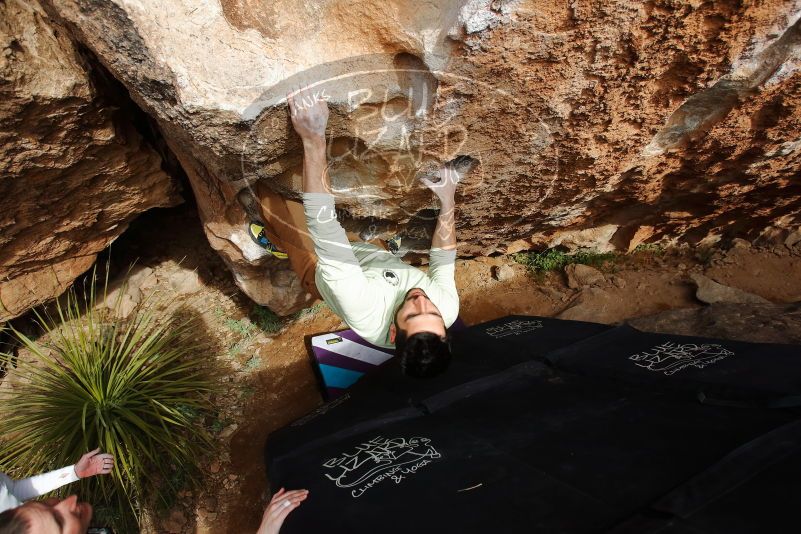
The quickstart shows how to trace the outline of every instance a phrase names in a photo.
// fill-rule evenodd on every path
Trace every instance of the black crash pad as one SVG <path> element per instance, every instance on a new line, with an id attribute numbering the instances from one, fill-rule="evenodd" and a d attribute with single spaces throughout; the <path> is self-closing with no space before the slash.
<path id="1" fill-rule="evenodd" d="M 780 403 L 789 398 L 801 396 L 801 347 L 787 344 L 764 344 L 642 332 L 627 326 L 622 326 L 550 353 L 547 358 L 555 367 L 568 371 L 616 380 L 623 380 L 648 387 L 679 388 L 691 390 L 707 402 L 726 402 Z"/>
<path id="2" fill-rule="evenodd" d="M 792 453 L 801 440 L 791 429 L 800 416 L 795 410 L 769 408 L 762 404 L 702 404 L 683 387 L 664 387 L 664 379 L 652 380 L 651 373 L 614 376 L 607 365 L 596 369 L 584 362 L 602 363 L 614 331 L 601 328 L 591 337 L 585 337 L 587 323 L 555 322 L 554 331 L 560 329 L 569 344 L 572 325 L 581 351 L 558 350 L 545 356 L 534 347 L 542 346 L 544 326 L 501 337 L 486 336 L 487 324 L 471 328 L 454 345 L 455 371 L 433 382 L 407 379 L 391 368 L 360 384 L 348 395 L 270 436 L 265 450 L 272 487 L 309 488 L 310 498 L 286 520 L 282 534 L 324 530 L 335 533 L 386 532 L 603 532 L 625 528 L 683 529 L 674 531 L 735 534 L 752 531 L 753 523 L 719 520 L 769 484 L 780 484 L 790 496 L 801 484 L 774 465 L 761 465 L 759 458 L 770 456 L 771 433 L 779 433 L 784 447 L 778 461 L 792 467 L 798 461 Z M 782 375 L 801 369 L 792 359 L 765 359 L 765 365 L 792 364 L 782 372 L 763 372 L 756 393 L 788 394 L 793 383 Z M 798 532 L 801 522 L 797 509 L 778 506 L 764 525 L 782 524 Z M 694 368 L 691 384 L 726 384 L 712 365 Z M 748 381 L 732 371 L 725 374 L 736 386 L 741 401 L 748 389 L 741 386 Z M 675 504 L 686 502 L 681 489 L 700 503 L 689 511 Z M 742 472 L 743 446 L 753 470 Z M 636 337 L 624 327 L 617 334 Z M 500 327 L 517 318 L 498 321 Z"/>

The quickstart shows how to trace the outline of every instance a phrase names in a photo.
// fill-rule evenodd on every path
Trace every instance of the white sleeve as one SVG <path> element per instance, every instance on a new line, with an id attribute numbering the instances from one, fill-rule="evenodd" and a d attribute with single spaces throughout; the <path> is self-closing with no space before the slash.
<path id="1" fill-rule="evenodd" d="M 439 248 L 432 248 L 430 251 L 428 277 L 446 290 L 455 292 L 455 271 L 456 249 L 446 250 Z"/>
<path id="2" fill-rule="evenodd" d="M 314 244 L 318 267 L 329 279 L 353 278 L 357 279 L 364 276 L 344 230 L 337 219 L 333 195 L 325 193 L 303 193 L 303 202 L 308 230 Z"/>
<path id="3" fill-rule="evenodd" d="M 374 316 L 378 310 L 382 309 L 380 294 L 374 290 L 365 276 L 342 227 L 336 217 L 333 195 L 325 193 L 303 193 L 303 202 L 308 230 L 313 242 L 317 256 L 317 273 L 322 281 L 334 295 L 343 318 L 349 326 L 357 329 L 368 323 L 374 322 Z"/>
<path id="4" fill-rule="evenodd" d="M 13 480 L 6 476 L 3 476 L 3 481 L 6 485 L 9 493 L 15 497 L 20 501 L 25 501 L 48 493 L 65 485 L 79 480 L 73 465 L 46 473 L 19 480 Z"/>
<path id="5" fill-rule="evenodd" d="M 439 248 L 432 248 L 430 251 L 430 257 L 428 275 L 440 293 L 436 302 L 439 308 L 446 326 L 450 327 L 457 318 L 459 311 L 459 298 L 455 282 L 455 271 L 456 249 L 446 250 Z"/>

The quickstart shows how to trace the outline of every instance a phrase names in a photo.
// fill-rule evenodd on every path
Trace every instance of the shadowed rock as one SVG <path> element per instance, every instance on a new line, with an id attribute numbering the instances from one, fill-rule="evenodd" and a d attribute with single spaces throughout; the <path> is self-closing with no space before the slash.
<path id="1" fill-rule="evenodd" d="M 285 92 L 305 83 L 330 102 L 329 171 L 347 231 L 375 226 L 380 236 L 419 234 L 418 213 L 436 213 L 436 201 L 415 179 L 445 161 L 467 155 L 477 163 L 460 186 L 458 230 L 462 255 L 481 255 L 553 246 L 630 250 L 643 239 L 696 242 L 706 239 L 753 237 L 770 224 L 793 230 L 799 225 L 801 182 L 796 179 L 801 131 L 801 79 L 796 2 L 773 0 L 764 3 L 615 1 L 566 5 L 563 1 L 444 0 L 440 2 L 240 0 L 219 2 L 171 1 L 153 9 L 118 0 L 41 0 L 51 18 L 68 29 L 69 37 L 90 51 L 127 90 L 138 106 L 152 118 L 189 179 L 209 245 L 223 257 L 239 287 L 255 301 L 285 315 L 309 302 L 285 264 L 255 250 L 245 231 L 245 223 L 262 209 L 258 191 L 270 190 L 298 199 L 302 166 L 300 144 L 291 127 L 284 102 Z M 56 269 L 59 281 L 72 278 L 69 269 Z M 107 217 L 123 227 L 128 214 Z"/>
<path id="2" fill-rule="evenodd" d="M 703 275 L 696 273 L 690 275 L 693 281 L 697 286 L 696 297 L 701 301 L 708 304 L 715 304 L 719 303 L 732 304 L 740 303 L 745 304 L 770 304 L 770 301 L 759 296 L 746 292 L 742 290 L 718 283 Z"/>
<path id="3" fill-rule="evenodd" d="M 707 337 L 762 343 L 784 343 L 797 344 L 801 343 L 801 303 L 780 305 L 772 304 L 714 304 L 700 308 L 672 310 L 631 320 L 627 323 L 640 330 L 652 332 Z"/>

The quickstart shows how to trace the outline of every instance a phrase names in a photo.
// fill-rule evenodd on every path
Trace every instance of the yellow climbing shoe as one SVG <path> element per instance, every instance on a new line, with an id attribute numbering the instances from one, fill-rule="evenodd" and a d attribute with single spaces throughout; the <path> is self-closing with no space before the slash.
<path id="1" fill-rule="evenodd" d="M 264 227 L 263 223 L 252 221 L 249 225 L 249 234 L 254 241 L 260 246 L 269 252 L 275 257 L 281 259 L 287 259 L 288 255 L 284 252 L 279 250 L 267 237 L 264 232 Z"/>

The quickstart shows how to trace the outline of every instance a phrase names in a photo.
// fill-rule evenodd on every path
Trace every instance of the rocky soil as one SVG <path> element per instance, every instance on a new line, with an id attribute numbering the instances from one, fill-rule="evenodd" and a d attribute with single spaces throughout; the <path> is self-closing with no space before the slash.
<path id="1" fill-rule="evenodd" d="M 100 259 L 111 256 L 112 268 L 124 273 L 131 261 L 137 260 L 132 277 L 132 304 L 137 298 L 136 287 L 144 294 L 154 288 L 169 292 L 202 315 L 204 330 L 198 334 L 212 339 L 216 354 L 209 354 L 223 370 L 223 394 L 215 401 L 220 410 L 212 424 L 217 446 L 203 462 L 204 481 L 200 492 L 181 492 L 177 506 L 160 518 L 155 531 L 175 534 L 249 532 L 256 528 L 270 488 L 263 462 L 263 446 L 269 433 L 312 410 L 322 402 L 304 343 L 304 336 L 343 328 L 343 323 L 327 307 L 318 305 L 282 322 L 277 332 L 265 332 L 253 314 L 253 302 L 236 287 L 224 263 L 205 243 L 205 237 L 194 221 L 197 215 L 191 206 L 152 211 L 139 219 Z M 509 256 L 485 257 L 457 262 L 457 283 L 461 298 L 461 316 L 469 325 L 510 314 L 551 316 L 607 323 L 630 322 L 640 329 L 766 342 L 801 343 L 801 244 L 790 241 L 754 245 L 741 240 L 728 250 L 716 248 L 645 249 L 604 264 L 598 269 L 582 265 L 533 277 Z"/>

